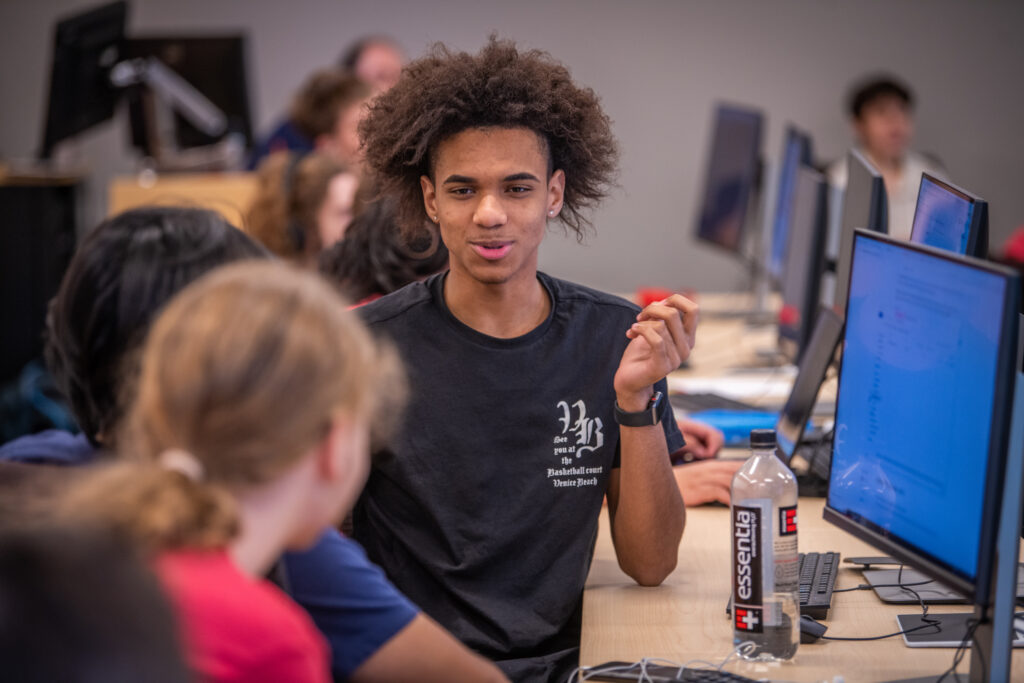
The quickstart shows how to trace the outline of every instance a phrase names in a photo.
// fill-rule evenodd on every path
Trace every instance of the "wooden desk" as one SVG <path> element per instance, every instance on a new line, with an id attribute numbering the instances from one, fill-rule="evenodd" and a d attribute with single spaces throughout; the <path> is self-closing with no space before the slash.
<path id="1" fill-rule="evenodd" d="M 128 209 L 146 205 L 159 205 L 182 204 L 220 211 L 234 226 L 245 229 L 245 215 L 251 205 L 257 189 L 257 179 L 254 173 L 183 173 L 159 175 L 151 184 L 141 184 L 136 176 L 119 177 L 112 181 L 109 189 L 108 214 L 113 215 Z"/>
<path id="2" fill-rule="evenodd" d="M 607 514 L 603 514 L 593 563 L 584 594 L 581 665 L 590 666 L 613 660 L 635 661 L 645 657 L 658 657 L 680 662 L 697 659 L 719 662 L 733 649 L 731 623 L 724 613 L 730 590 L 729 509 L 716 507 L 687 509 L 687 523 L 675 572 L 658 588 L 644 588 L 637 585 L 618 569 L 608 527 Z M 815 644 L 801 644 L 794 661 L 783 664 L 730 663 L 726 669 L 749 677 L 802 681 L 830 680 L 840 674 L 849 683 L 898 679 L 939 673 L 951 665 L 954 649 L 908 649 L 900 636 L 886 640 L 867 642 L 820 641 Z M 896 631 L 896 614 L 917 612 L 916 607 L 884 605 L 871 590 L 834 594 L 827 624 L 829 636 L 875 636 Z M 835 550 L 846 556 L 879 554 L 875 549 L 822 520 L 823 499 L 800 499 L 800 551 Z M 851 587 L 860 584 L 860 572 L 840 566 L 836 588 Z M 1024 654 L 1018 650 L 1013 655 L 1014 680 L 1024 681 Z M 968 611 L 968 606 L 932 606 L 933 612 Z M 970 666 L 967 657 L 958 670 L 964 675 Z"/>

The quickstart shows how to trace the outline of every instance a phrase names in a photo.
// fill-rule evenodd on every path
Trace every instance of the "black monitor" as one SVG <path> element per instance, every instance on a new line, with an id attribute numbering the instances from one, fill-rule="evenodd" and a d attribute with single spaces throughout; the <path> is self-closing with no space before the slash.
<path id="1" fill-rule="evenodd" d="M 779 317 L 779 349 L 791 362 L 798 362 L 807 344 L 819 305 L 821 276 L 823 272 L 827 210 L 827 182 L 822 174 L 808 167 L 802 167 L 797 171 L 784 271 L 782 275 L 782 307 Z"/>
<path id="2" fill-rule="evenodd" d="M 250 103 L 247 49 L 247 37 L 243 34 L 177 36 L 161 35 L 133 37 L 125 42 L 124 58 L 155 58 L 175 72 L 202 94 L 228 118 L 227 133 L 240 133 L 244 138 L 246 147 L 251 146 L 253 136 L 252 116 Z M 150 121 L 147 117 L 140 86 L 129 91 L 128 96 L 133 145 L 151 156 L 157 152 Z M 214 137 L 198 129 L 178 113 L 174 113 L 174 139 L 179 149 L 208 146 L 217 142 L 224 136 Z"/>
<path id="3" fill-rule="evenodd" d="M 127 3 L 121 0 L 60 20 L 54 30 L 53 50 L 46 119 L 40 155 L 44 159 L 50 158 L 56 144 L 113 117 L 118 94 L 110 81 L 110 70 L 120 61 L 125 35 Z"/>
<path id="4" fill-rule="evenodd" d="M 819 390 L 829 366 L 833 359 L 842 333 L 843 325 L 842 319 L 835 312 L 823 307 L 819 312 L 796 378 L 789 396 L 776 424 L 777 444 L 783 459 L 788 463 L 792 458 L 804 435 L 806 426 L 812 414 Z"/>
<path id="5" fill-rule="evenodd" d="M 983 618 L 992 605 L 997 533 L 1003 500 L 1017 372 L 1019 276 L 1011 270 L 977 260 L 859 230 L 855 234 L 844 335 L 830 481 L 824 516 L 832 523 L 968 597 Z M 1015 565 L 1017 547 L 1006 557 Z M 1007 487 L 1007 500 L 1020 494 Z"/>
<path id="6" fill-rule="evenodd" d="M 793 126 L 787 126 L 783 148 L 777 186 L 776 200 L 772 222 L 771 237 L 771 244 L 768 254 L 767 271 L 774 281 L 780 282 L 783 274 L 793 202 L 796 189 L 798 170 L 803 166 L 810 166 L 812 162 L 812 147 L 810 137 Z"/>
<path id="7" fill-rule="evenodd" d="M 848 177 L 843 202 L 836 270 L 835 293 L 833 300 L 833 308 L 841 314 L 845 310 L 849 279 L 854 231 L 859 228 L 884 233 L 888 233 L 888 207 L 883 178 L 880 172 L 856 149 L 848 151 Z"/>
<path id="8" fill-rule="evenodd" d="M 987 257 L 988 241 L 987 206 L 986 201 L 960 188 L 925 173 L 922 176 L 914 216 L 911 237 L 912 242 L 936 247 L 959 253 L 983 258 Z"/>
<path id="9" fill-rule="evenodd" d="M 745 226 L 748 222 L 748 213 L 760 181 L 760 156 L 763 116 L 759 111 L 728 105 L 719 105 L 716 110 L 712 145 L 705 180 L 702 204 L 697 226 L 697 238 L 738 254 L 742 251 Z"/>

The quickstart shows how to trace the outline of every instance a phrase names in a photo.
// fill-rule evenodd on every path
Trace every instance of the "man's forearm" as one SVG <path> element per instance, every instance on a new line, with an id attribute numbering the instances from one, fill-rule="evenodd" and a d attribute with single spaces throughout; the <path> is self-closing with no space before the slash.
<path id="1" fill-rule="evenodd" d="M 613 538 L 620 567 L 640 585 L 656 585 L 661 583 L 676 566 L 679 545 L 685 523 L 685 508 L 672 472 L 662 425 L 647 427 L 624 427 L 620 429 L 621 459 L 615 495 L 610 497 L 609 509 Z"/>

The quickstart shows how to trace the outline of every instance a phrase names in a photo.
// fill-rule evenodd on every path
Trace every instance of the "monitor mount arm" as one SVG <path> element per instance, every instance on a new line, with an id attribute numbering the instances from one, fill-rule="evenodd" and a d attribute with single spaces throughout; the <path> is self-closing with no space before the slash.
<path id="1" fill-rule="evenodd" d="M 186 152 L 179 151 L 175 142 L 173 113 L 179 113 L 200 131 L 214 138 L 223 136 L 228 130 L 228 119 L 224 112 L 187 81 L 158 59 L 148 57 L 127 60 L 117 63 L 110 72 L 110 80 L 114 86 L 122 89 L 140 85 L 145 86 L 152 95 L 147 116 L 151 117 L 152 125 L 154 156 L 159 165 L 183 170 L 222 165 L 225 160 L 240 153 L 231 146 L 233 136 L 226 136 L 222 143 Z"/>

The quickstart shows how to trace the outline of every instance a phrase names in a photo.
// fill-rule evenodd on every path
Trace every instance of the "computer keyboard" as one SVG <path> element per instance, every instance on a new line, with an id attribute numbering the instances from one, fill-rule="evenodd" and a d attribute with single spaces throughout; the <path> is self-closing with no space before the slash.
<path id="1" fill-rule="evenodd" d="M 693 413 L 708 410 L 728 410 L 759 411 L 761 408 L 713 393 L 688 393 L 684 394 L 670 394 L 670 403 L 674 409 Z"/>
<path id="2" fill-rule="evenodd" d="M 830 607 L 840 556 L 837 551 L 820 552 L 800 553 L 800 569 L 799 592 L 801 613 L 817 619 L 826 619 Z"/>
<path id="3" fill-rule="evenodd" d="M 820 552 L 799 553 L 799 587 L 800 613 L 816 619 L 826 619 L 830 607 L 840 559 L 840 553 L 833 551 Z M 731 597 L 727 607 L 727 613 L 731 615 Z"/>
<path id="4" fill-rule="evenodd" d="M 586 669 L 580 678 L 570 678 L 571 683 L 578 680 L 616 682 L 621 681 L 650 681 L 654 683 L 669 683 L 679 681 L 690 683 L 755 683 L 755 679 L 711 668 L 683 668 L 648 664 L 645 670 L 647 675 L 642 678 L 640 665 L 636 663 L 618 662 L 608 662 L 608 663 Z"/>

